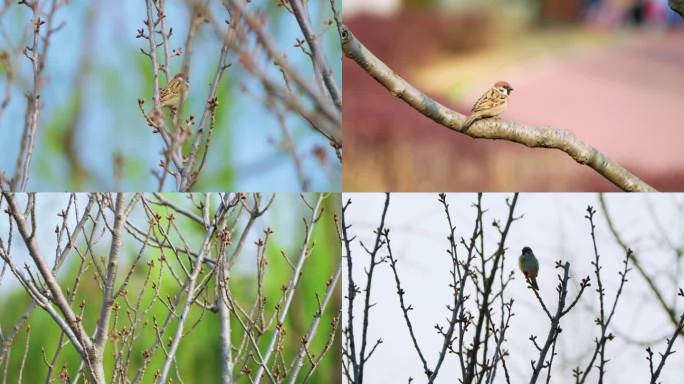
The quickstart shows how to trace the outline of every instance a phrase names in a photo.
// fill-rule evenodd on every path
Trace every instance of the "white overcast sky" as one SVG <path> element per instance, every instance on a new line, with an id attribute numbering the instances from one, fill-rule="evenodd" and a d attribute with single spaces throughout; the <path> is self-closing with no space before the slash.
<path id="1" fill-rule="evenodd" d="M 540 261 L 539 285 L 546 303 L 555 303 L 556 273 L 553 262 L 561 258 L 570 262 L 574 293 L 580 278 L 592 273 L 593 255 L 588 223 L 585 217 L 587 204 L 596 207 L 597 240 L 603 266 L 602 280 L 611 304 L 619 281 L 618 273 L 624 254 L 609 232 L 596 194 L 520 194 L 516 212 L 525 216 L 513 225 L 509 236 L 506 271 L 515 270 L 516 277 L 506 294 L 515 299 L 511 327 L 508 332 L 509 368 L 512 383 L 528 382 L 531 362 L 537 355 L 528 337 L 533 333 L 543 340 L 548 329 L 548 321 L 517 271 L 517 258 L 523 246 L 531 246 Z M 446 234 L 448 229 L 443 211 L 436 194 L 392 194 L 387 220 L 390 229 L 393 252 L 400 261 L 398 265 L 403 288 L 407 291 L 405 299 L 416 309 L 410 313 L 422 348 L 431 364 L 435 362 L 441 342 L 433 325 L 446 323 L 446 306 L 450 299 Z M 607 194 L 608 208 L 620 232 L 635 250 L 647 269 L 658 277 L 656 283 L 668 293 L 667 300 L 675 301 L 676 286 L 684 286 L 674 255 L 662 245 L 667 241 L 681 247 L 684 242 L 682 215 L 684 208 L 684 194 Z M 636 270 L 632 271 L 609 331 L 621 337 L 608 345 L 607 383 L 648 381 L 648 368 L 645 351 L 637 342 L 653 343 L 655 352 L 664 351 L 665 339 L 675 329 L 666 319 Z M 388 264 L 377 267 L 373 288 L 369 343 L 380 337 L 384 340 L 366 367 L 366 381 L 373 383 L 406 383 L 410 375 L 418 382 L 425 382 L 420 363 L 411 343 L 399 306 L 393 276 Z M 571 370 L 577 365 L 585 367 L 598 329 L 593 323 L 592 307 L 596 307 L 595 279 L 592 274 L 593 283 L 573 312 L 562 320 L 552 382 L 572 382 Z M 344 202 L 351 198 L 353 202 L 347 213 L 347 223 L 352 225 L 351 232 L 367 244 L 372 244 L 372 230 L 377 226 L 385 194 L 344 194 Z M 458 236 L 467 237 L 473 226 L 475 194 L 447 194 Z M 485 209 L 486 249 L 494 250 L 497 234 L 490 224 L 494 218 L 505 219 L 507 211 L 504 199 L 512 194 L 485 194 L 483 200 Z M 682 351 L 670 356 L 661 378 L 662 383 L 680 382 L 684 369 L 684 342 L 679 337 L 673 349 Z M 365 285 L 365 275 L 368 259 L 356 241 L 352 249 L 357 284 Z M 453 383 L 458 376 L 456 356 L 449 355 L 438 383 Z M 356 329 L 360 329 L 362 303 L 360 299 L 355 305 Z M 684 308 L 684 300 L 677 300 L 679 314 Z M 499 375 L 497 382 L 503 382 L 503 375 Z"/>

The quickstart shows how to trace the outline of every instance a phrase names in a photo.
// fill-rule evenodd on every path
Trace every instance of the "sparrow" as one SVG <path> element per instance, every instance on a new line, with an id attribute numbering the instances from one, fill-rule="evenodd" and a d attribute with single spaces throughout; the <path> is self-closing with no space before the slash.
<path id="1" fill-rule="evenodd" d="M 479 98 L 472 108 L 472 112 L 463 125 L 462 130 L 466 130 L 477 120 L 486 118 L 495 117 L 503 113 L 507 106 L 507 99 L 513 89 L 507 81 L 499 81 L 483 95 Z"/>
<path id="2" fill-rule="evenodd" d="M 184 73 L 177 73 L 172 79 L 164 89 L 160 89 L 160 104 L 162 108 L 167 107 L 173 108 L 177 107 L 181 97 L 181 94 L 186 94 L 189 90 L 189 84 L 185 78 Z"/>
<path id="3" fill-rule="evenodd" d="M 525 246 L 522 250 L 522 253 L 518 259 L 519 267 L 526 279 L 534 291 L 539 289 L 537 284 L 536 279 L 539 269 L 539 263 L 530 247 Z"/>
<path id="4" fill-rule="evenodd" d="M 159 98 L 160 96 L 160 104 L 161 108 L 168 107 L 172 109 L 175 109 L 180 101 L 181 94 L 186 95 L 189 90 L 189 85 L 183 73 L 177 73 L 169 82 L 166 87 L 160 89 Z M 160 124 L 163 117 L 162 112 L 153 109 L 148 114 L 148 119 L 151 119 L 156 125 Z"/>

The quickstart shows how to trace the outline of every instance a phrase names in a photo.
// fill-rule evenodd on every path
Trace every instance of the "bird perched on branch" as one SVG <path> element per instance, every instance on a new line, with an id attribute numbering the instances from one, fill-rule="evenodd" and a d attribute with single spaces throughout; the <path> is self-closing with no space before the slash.
<path id="1" fill-rule="evenodd" d="M 177 73 L 169 82 L 166 87 L 160 89 L 159 97 L 160 99 L 160 106 L 163 108 L 168 107 L 173 109 L 177 108 L 181 98 L 181 95 L 187 95 L 189 89 L 189 85 L 183 73 Z M 153 117 L 155 111 L 153 109 L 148 115 L 148 117 Z"/>
<path id="2" fill-rule="evenodd" d="M 539 288 L 537 284 L 536 279 L 539 269 L 539 265 L 538 261 L 530 247 L 525 246 L 522 250 L 522 253 L 518 259 L 519 267 L 525 277 L 527 281 L 534 290 L 538 290 Z"/>
<path id="3" fill-rule="evenodd" d="M 173 108 L 177 107 L 181 97 L 181 94 L 186 94 L 189 90 L 189 84 L 185 78 L 185 75 L 182 73 L 177 73 L 167 85 L 166 87 L 160 90 L 160 103 L 161 107 L 169 107 Z"/>
<path id="4" fill-rule="evenodd" d="M 472 108 L 472 112 L 463 125 L 462 130 L 468 129 L 475 121 L 486 118 L 496 117 L 505 111 L 507 104 L 507 99 L 513 89 L 507 81 L 499 81 L 483 95 L 479 98 Z"/>

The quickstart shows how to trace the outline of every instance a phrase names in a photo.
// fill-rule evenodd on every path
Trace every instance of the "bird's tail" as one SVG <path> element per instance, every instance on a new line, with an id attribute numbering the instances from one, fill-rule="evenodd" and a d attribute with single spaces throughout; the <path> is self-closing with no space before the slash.
<path id="1" fill-rule="evenodd" d="M 536 277 L 528 277 L 528 279 L 527 279 L 530 284 L 531 288 L 538 291 L 539 289 L 538 285 L 536 281 Z"/>

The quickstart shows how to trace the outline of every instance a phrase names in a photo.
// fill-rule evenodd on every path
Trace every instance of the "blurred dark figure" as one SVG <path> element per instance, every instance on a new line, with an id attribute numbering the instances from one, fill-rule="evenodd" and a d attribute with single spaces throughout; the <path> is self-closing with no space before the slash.
<path id="1" fill-rule="evenodd" d="M 669 7 L 666 0 L 583 0 L 586 19 L 590 24 L 601 27 L 615 28 L 627 25 L 638 25 L 669 26 L 681 24 L 681 20 Z"/>
<path id="2" fill-rule="evenodd" d="M 646 10 L 644 9 L 646 5 L 644 0 L 638 0 L 634 2 L 631 8 L 628 12 L 628 17 L 630 22 L 634 24 L 639 25 L 643 23 L 645 19 L 644 15 Z"/>

